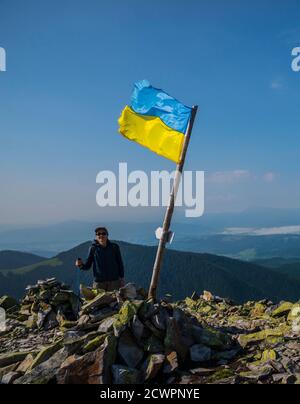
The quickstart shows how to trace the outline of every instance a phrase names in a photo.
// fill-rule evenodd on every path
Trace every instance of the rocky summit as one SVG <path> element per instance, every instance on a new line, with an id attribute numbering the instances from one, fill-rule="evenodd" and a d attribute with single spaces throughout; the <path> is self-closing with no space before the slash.
<path id="1" fill-rule="evenodd" d="M 0 306 L 7 312 L 6 328 L 0 332 L 0 379 L 2 384 L 143 384 L 300 384 L 300 303 L 284 302 L 275 305 L 270 301 L 249 302 L 238 306 L 232 301 L 214 296 L 209 291 L 200 296 L 194 295 L 182 301 L 172 303 L 168 299 L 156 302 L 147 299 L 145 291 L 130 284 L 116 292 L 106 292 L 81 286 L 81 297 L 76 296 L 68 287 L 54 279 L 49 279 L 27 288 L 25 297 L 20 303 L 7 296 L 0 298 Z"/>

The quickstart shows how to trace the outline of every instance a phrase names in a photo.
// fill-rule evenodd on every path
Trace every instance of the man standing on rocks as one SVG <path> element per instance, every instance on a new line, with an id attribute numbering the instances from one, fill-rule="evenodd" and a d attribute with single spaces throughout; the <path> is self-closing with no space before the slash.
<path id="1" fill-rule="evenodd" d="M 88 270 L 93 266 L 94 281 L 93 288 L 96 289 L 102 289 L 106 291 L 111 291 L 116 290 L 125 285 L 124 278 L 124 266 L 119 246 L 115 243 L 112 243 L 108 238 L 108 230 L 104 227 L 98 227 L 95 231 L 97 237 L 90 248 L 88 257 L 86 263 L 83 262 L 81 258 L 77 259 L 75 265 L 81 270 Z"/>

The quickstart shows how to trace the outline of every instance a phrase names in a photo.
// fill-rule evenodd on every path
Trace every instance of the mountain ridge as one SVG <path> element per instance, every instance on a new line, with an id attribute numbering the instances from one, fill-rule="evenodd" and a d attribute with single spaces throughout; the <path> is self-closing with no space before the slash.
<path id="1" fill-rule="evenodd" d="M 7 270 L 16 269 L 21 266 L 30 265 L 35 264 L 44 260 L 45 260 L 45 257 L 39 256 L 35 254 L 13 250 L 3 250 L 1 251 L 0 252 L 0 271 L 3 270 Z"/>
<path id="2" fill-rule="evenodd" d="M 267 298 L 274 301 L 287 300 L 297 301 L 300 296 L 300 282 L 271 269 L 254 264 L 216 255 L 185 252 L 167 249 L 161 274 L 159 292 L 161 297 L 169 293 L 176 299 L 191 295 L 194 291 L 211 290 L 214 294 L 228 297 L 238 302 L 249 300 L 258 300 Z M 76 290 L 78 289 L 78 276 L 83 284 L 92 284 L 92 271 L 78 273 L 74 266 L 75 260 L 79 257 L 85 258 L 91 242 L 86 242 L 63 252 L 50 259 L 11 271 L 4 276 L 0 274 L 0 294 L 9 294 L 19 298 L 25 287 L 29 284 L 35 283 L 39 278 L 55 277 L 69 284 Z M 156 247 L 146 246 L 117 241 L 120 246 L 125 264 L 127 280 L 145 288 L 149 286 L 156 251 Z"/>

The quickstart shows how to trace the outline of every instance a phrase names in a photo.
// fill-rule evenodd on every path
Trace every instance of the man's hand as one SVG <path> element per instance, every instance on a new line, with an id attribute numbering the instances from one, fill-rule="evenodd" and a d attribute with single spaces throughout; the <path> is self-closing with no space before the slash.
<path id="1" fill-rule="evenodd" d="M 81 258 L 80 258 L 76 260 L 75 265 L 77 268 L 81 268 L 85 265 L 84 264 Z"/>
<path id="2" fill-rule="evenodd" d="M 124 278 L 120 278 L 120 288 L 121 288 L 125 286 L 125 279 Z"/>

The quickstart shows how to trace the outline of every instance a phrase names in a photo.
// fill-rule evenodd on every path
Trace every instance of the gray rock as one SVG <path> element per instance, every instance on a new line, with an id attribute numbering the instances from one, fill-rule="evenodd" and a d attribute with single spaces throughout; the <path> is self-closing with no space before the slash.
<path id="1" fill-rule="evenodd" d="M 212 330 L 208 328 L 202 328 L 198 326 L 192 326 L 192 334 L 195 340 L 198 344 L 202 344 L 208 346 L 212 348 L 221 349 L 227 349 L 229 348 L 231 344 L 231 340 L 229 336 L 216 330 Z"/>
<path id="2" fill-rule="evenodd" d="M 178 357 L 176 352 L 174 350 L 166 355 L 164 368 L 163 371 L 166 375 L 167 374 L 171 373 L 177 370 L 179 365 L 178 364 Z"/>
<path id="3" fill-rule="evenodd" d="M 163 339 L 165 335 L 165 331 L 160 330 L 156 328 L 150 320 L 144 320 L 144 325 L 148 331 L 149 332 L 155 336 L 160 339 Z"/>
<path id="4" fill-rule="evenodd" d="M 14 371 L 12 372 L 10 372 L 3 376 L 1 382 L 3 384 L 10 385 L 8 384 L 13 384 L 13 382 L 17 379 L 22 376 L 22 373 Z"/>
<path id="5" fill-rule="evenodd" d="M 153 380 L 161 369 L 165 360 L 165 355 L 159 354 L 152 354 L 147 360 L 147 365 L 145 373 L 145 379 L 146 381 L 151 380 Z"/>
<path id="6" fill-rule="evenodd" d="M 296 380 L 297 382 L 297 377 L 296 375 L 292 375 L 287 373 L 280 373 L 272 376 L 274 383 L 279 384 L 277 383 L 286 384 L 295 384 Z"/>
<path id="7" fill-rule="evenodd" d="M 139 384 L 140 382 L 141 376 L 140 372 L 135 369 L 122 366 L 118 365 L 113 365 L 112 367 L 113 381 L 114 384 Z"/>
<path id="8" fill-rule="evenodd" d="M 77 325 L 78 323 L 78 329 L 83 328 L 83 326 L 87 324 L 88 322 L 89 324 L 90 319 L 89 315 L 82 315 L 79 319 Z"/>
<path id="9" fill-rule="evenodd" d="M 116 297 L 115 293 L 111 292 L 106 292 L 98 295 L 91 301 L 87 303 L 82 307 L 80 315 L 92 313 L 100 308 L 106 307 L 112 303 L 116 302 Z"/>
<path id="10" fill-rule="evenodd" d="M 45 322 L 48 315 L 49 314 L 50 314 L 52 310 L 51 306 L 49 306 L 46 310 L 40 311 L 38 313 L 37 325 L 40 330 L 44 325 Z M 56 319 L 56 316 L 55 317 Z"/>
<path id="11" fill-rule="evenodd" d="M 293 361 L 292 359 L 288 358 L 285 357 L 281 362 L 282 366 L 283 365 L 287 372 L 291 374 L 300 373 L 300 365 Z"/>
<path id="12" fill-rule="evenodd" d="M 137 295 L 137 292 L 136 287 L 133 283 L 129 283 L 127 284 L 119 290 L 120 295 L 123 300 L 132 300 L 136 299 Z"/>
<path id="13" fill-rule="evenodd" d="M 111 309 L 113 308 L 108 307 L 100 310 L 93 314 L 90 314 L 89 317 L 89 321 L 92 323 L 96 323 L 106 319 L 106 318 L 111 317 L 116 314 L 118 313 L 118 311 Z"/>
<path id="14" fill-rule="evenodd" d="M 173 317 L 176 321 L 181 330 L 182 334 L 183 332 L 190 328 L 190 323 L 189 319 L 184 311 L 177 307 L 176 306 L 173 310 Z M 169 317 L 168 315 L 167 318 Z"/>
<path id="15" fill-rule="evenodd" d="M 269 364 L 274 368 L 276 372 L 281 373 L 285 373 L 285 369 L 283 365 L 278 361 L 276 360 L 277 361 L 273 360 L 271 360 L 267 362 Z"/>
<path id="16" fill-rule="evenodd" d="M 27 356 L 30 352 L 26 351 L 28 352 L 19 352 L 7 353 L 0 355 L 0 368 L 3 368 L 9 366 L 18 362 L 22 362 Z"/>
<path id="17" fill-rule="evenodd" d="M 159 330 L 164 331 L 166 330 L 167 324 L 168 315 L 165 309 L 161 308 L 152 318 L 151 320 L 153 325 Z"/>
<path id="18" fill-rule="evenodd" d="M 258 382 L 259 381 L 266 379 L 267 377 L 272 375 L 274 372 L 274 370 L 272 366 L 268 365 L 260 365 L 262 366 L 257 366 L 255 370 L 255 368 L 252 368 L 252 370 L 248 372 L 244 372 L 240 373 L 240 377 Z"/>
<path id="19" fill-rule="evenodd" d="M 190 353 L 191 359 L 193 362 L 206 362 L 210 360 L 212 356 L 212 352 L 211 348 L 205 346 L 200 344 L 195 344 L 197 345 L 193 345 L 190 349 Z"/>
<path id="20" fill-rule="evenodd" d="M 30 372 L 19 378 L 13 384 L 47 384 L 52 381 L 56 379 L 56 375 L 61 365 L 66 359 L 68 355 L 67 351 L 63 348 L 46 361 L 42 363 L 36 367 Z"/>
<path id="21" fill-rule="evenodd" d="M 221 360 L 230 361 L 234 359 L 237 355 L 239 351 L 239 349 L 233 349 L 233 350 L 218 352 L 214 352 L 213 356 L 212 357 L 213 360 Z"/>
<path id="22" fill-rule="evenodd" d="M 297 381 L 298 380 L 296 375 L 287 375 L 283 378 L 282 383 L 283 384 L 295 384 Z"/>
<path id="23" fill-rule="evenodd" d="M 139 342 L 143 336 L 145 328 L 143 324 L 139 319 L 137 315 L 133 316 L 132 325 L 131 328 L 134 336 Z"/>
<path id="24" fill-rule="evenodd" d="M 207 376 L 212 374 L 215 373 L 216 370 L 214 369 L 198 368 L 194 368 L 196 369 L 191 369 L 190 372 L 191 374 L 195 374 L 199 376 Z"/>
<path id="25" fill-rule="evenodd" d="M 282 382 L 282 381 L 285 377 L 290 376 L 286 373 L 277 373 L 279 374 L 274 374 L 272 377 L 272 378 L 275 383 L 279 383 Z"/>
<path id="26" fill-rule="evenodd" d="M 62 364 L 57 374 L 56 378 L 58 384 L 93 384 L 97 385 L 102 384 L 111 384 L 111 369 L 116 357 L 116 348 L 117 342 L 114 336 L 108 336 L 105 340 L 104 347 L 88 353 L 82 356 L 74 355 L 68 357 Z"/>
<path id="27" fill-rule="evenodd" d="M 52 329 L 58 326 L 59 324 L 58 322 L 56 313 L 52 310 L 46 317 L 44 321 L 43 326 L 44 330 L 47 331 Z"/>
<path id="28" fill-rule="evenodd" d="M 168 321 L 167 329 L 166 334 L 164 341 L 165 347 L 167 351 L 176 351 L 180 360 L 181 360 L 183 363 L 185 359 L 188 351 L 188 348 L 184 343 L 181 332 L 180 333 L 180 328 L 177 322 L 174 318 L 169 318 Z"/>
<path id="29" fill-rule="evenodd" d="M 98 331 L 101 333 L 106 333 L 113 329 L 113 327 L 114 323 L 118 320 L 114 317 L 109 317 L 102 321 L 100 325 L 99 326 Z"/>
<path id="30" fill-rule="evenodd" d="M 164 353 L 165 350 L 162 342 L 160 339 L 153 335 L 152 335 L 144 342 L 143 347 L 144 345 L 144 350 L 150 353 L 155 354 Z"/>
<path id="31" fill-rule="evenodd" d="M 121 335 L 119 342 L 118 351 L 120 355 L 127 365 L 127 366 L 132 368 L 136 368 L 143 358 L 144 354 L 144 352 L 136 343 L 132 335 L 129 330 L 125 330 Z"/>

